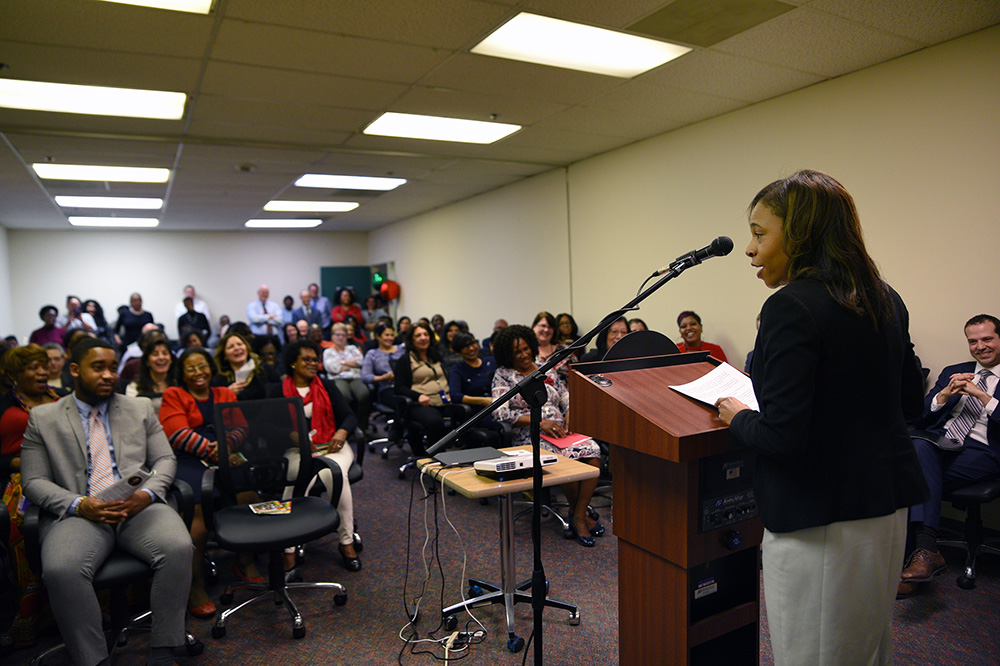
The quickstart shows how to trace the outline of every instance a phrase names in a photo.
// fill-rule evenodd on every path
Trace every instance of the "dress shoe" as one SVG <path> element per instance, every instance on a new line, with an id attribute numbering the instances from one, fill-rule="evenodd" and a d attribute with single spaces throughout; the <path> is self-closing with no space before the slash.
<path id="1" fill-rule="evenodd" d="M 574 524 L 570 523 L 571 536 L 582 546 L 590 548 L 595 546 L 595 542 L 593 537 L 580 535 L 577 530 Z"/>
<path id="2" fill-rule="evenodd" d="M 920 583 L 910 582 L 901 580 L 898 585 L 896 598 L 899 599 L 906 598 L 913 595 L 918 590 Z"/>
<path id="3" fill-rule="evenodd" d="M 924 549 L 917 549 L 911 555 L 909 560 L 902 573 L 901 578 L 904 582 L 918 583 L 931 581 L 933 577 L 946 571 L 946 561 L 939 552 L 933 553 Z"/>
<path id="4" fill-rule="evenodd" d="M 188 605 L 188 612 L 195 617 L 201 619 L 205 619 L 213 617 L 217 611 L 215 604 L 211 600 L 206 603 L 196 606 Z"/>
<path id="5" fill-rule="evenodd" d="M 358 556 L 350 557 L 344 553 L 343 545 L 339 545 L 339 549 L 342 560 L 342 563 L 345 569 L 352 573 L 360 571 L 362 568 L 362 562 Z"/>
<path id="6" fill-rule="evenodd" d="M 589 532 L 592 537 L 600 537 L 604 535 L 606 531 L 605 526 L 598 521 L 593 528 L 590 528 Z"/>

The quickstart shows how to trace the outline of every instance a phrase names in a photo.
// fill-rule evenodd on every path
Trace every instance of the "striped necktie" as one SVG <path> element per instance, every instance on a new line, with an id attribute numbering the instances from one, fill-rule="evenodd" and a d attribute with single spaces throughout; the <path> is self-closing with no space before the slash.
<path id="1" fill-rule="evenodd" d="M 89 419 L 89 429 L 87 441 L 91 465 L 89 484 L 90 497 L 95 495 L 114 484 L 114 478 L 113 467 L 105 430 L 102 422 L 98 416 L 98 409 L 93 407 Z"/>
<path id="2" fill-rule="evenodd" d="M 966 395 L 964 408 L 957 417 L 953 418 L 946 429 L 946 436 L 961 444 L 971 431 L 976 423 L 983 408 L 982 402 L 977 398 Z M 987 391 L 986 379 L 990 371 L 982 368 L 979 372 L 977 385 L 982 391 Z"/>

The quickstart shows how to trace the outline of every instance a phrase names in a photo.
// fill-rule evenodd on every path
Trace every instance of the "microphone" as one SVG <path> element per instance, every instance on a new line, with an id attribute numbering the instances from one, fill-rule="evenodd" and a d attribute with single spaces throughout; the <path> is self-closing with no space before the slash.
<path id="1" fill-rule="evenodd" d="M 724 236 L 720 236 L 704 247 L 687 253 L 679 257 L 672 263 L 657 270 L 651 277 L 659 276 L 664 274 L 671 270 L 678 269 L 682 270 L 698 264 L 711 257 L 728 255 L 733 250 L 734 244 L 731 238 Z"/>

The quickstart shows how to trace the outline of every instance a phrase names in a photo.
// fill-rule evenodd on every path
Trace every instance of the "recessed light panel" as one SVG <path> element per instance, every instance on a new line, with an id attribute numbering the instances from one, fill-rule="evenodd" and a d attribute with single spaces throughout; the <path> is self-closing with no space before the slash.
<path id="1" fill-rule="evenodd" d="M 661 65 L 690 51 L 690 48 L 624 33 L 521 12 L 470 50 L 474 53 L 624 78 L 630 78 Z"/>
<path id="2" fill-rule="evenodd" d="M 364 134 L 397 137 L 481 144 L 491 144 L 519 130 L 520 125 L 443 117 L 387 112 L 372 123 L 364 130 Z"/>
<path id="3" fill-rule="evenodd" d="M 161 9 L 203 14 L 208 14 L 214 1 L 215 0 L 103 0 L 109 2 Z"/>
<path id="4" fill-rule="evenodd" d="M 270 229 L 313 228 L 322 224 L 323 220 L 319 219 L 252 219 L 245 222 L 245 227 L 249 228 Z"/>
<path id="5" fill-rule="evenodd" d="M 59 195 L 54 197 L 56 204 L 65 208 L 123 209 L 144 210 L 157 210 L 162 208 L 163 200 L 159 198 L 115 197 L 85 196 L 69 196 Z"/>
<path id="6" fill-rule="evenodd" d="M 169 178 L 171 170 L 164 168 L 130 167 L 36 163 L 31 166 L 38 176 L 44 179 L 113 182 L 165 183 Z"/>
<path id="7" fill-rule="evenodd" d="M 302 201 L 272 200 L 264 206 L 264 211 L 277 212 L 347 212 L 355 209 L 360 205 L 356 202 L 336 202 Z"/>
<path id="8" fill-rule="evenodd" d="M 112 228 L 116 227 L 127 228 L 150 228 L 158 226 L 159 220 L 155 218 L 104 217 L 74 216 L 70 216 L 68 219 L 71 225 L 81 227 L 93 227 Z"/>
<path id="9" fill-rule="evenodd" d="M 183 117 L 186 98 L 185 93 L 162 91 L 131 89 L 7 79 L 0 79 L 0 107 L 39 111 L 109 116 L 176 120 Z"/>
<path id="10" fill-rule="evenodd" d="M 295 181 L 296 186 L 303 187 L 379 191 L 387 191 L 392 190 L 407 182 L 406 179 L 397 178 L 318 174 L 306 174 Z"/>

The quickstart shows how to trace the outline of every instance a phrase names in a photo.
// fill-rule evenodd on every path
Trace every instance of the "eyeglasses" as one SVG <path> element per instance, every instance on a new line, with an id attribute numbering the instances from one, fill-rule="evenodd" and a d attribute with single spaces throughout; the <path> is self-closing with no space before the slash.
<path id="1" fill-rule="evenodd" d="M 298 358 L 300 362 L 306 364 L 319 364 L 319 359 L 315 356 L 306 356 Z"/>
<path id="2" fill-rule="evenodd" d="M 188 366 L 184 367 L 183 372 L 186 374 L 190 375 L 202 372 L 206 372 L 210 371 L 210 366 L 203 363 L 196 366 Z"/>

